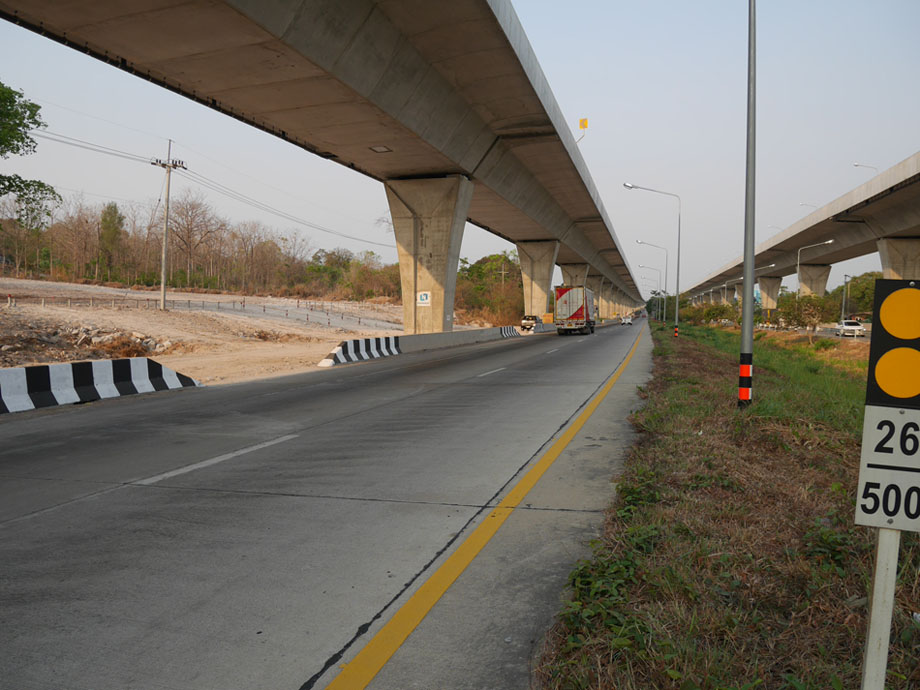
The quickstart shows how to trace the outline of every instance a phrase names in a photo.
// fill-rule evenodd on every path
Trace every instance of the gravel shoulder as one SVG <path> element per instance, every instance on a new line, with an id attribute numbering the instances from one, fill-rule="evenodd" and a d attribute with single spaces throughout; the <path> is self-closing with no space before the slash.
<path id="1" fill-rule="evenodd" d="M 87 285 L 0 278 L 0 368 L 55 362 L 101 359 L 128 356 L 151 356 L 164 365 L 206 384 L 223 384 L 310 371 L 343 339 L 402 334 L 400 305 L 365 303 L 308 303 L 295 299 L 169 292 L 168 298 L 176 303 L 166 313 L 155 308 L 157 293 Z M 225 306 L 224 311 L 211 311 L 218 300 Z M 246 311 L 238 310 L 244 298 Z M 196 306 L 204 302 L 205 310 Z"/>

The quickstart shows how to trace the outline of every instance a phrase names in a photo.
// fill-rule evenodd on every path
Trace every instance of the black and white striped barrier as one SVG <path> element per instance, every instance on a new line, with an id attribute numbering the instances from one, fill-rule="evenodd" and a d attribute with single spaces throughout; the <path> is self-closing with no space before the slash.
<path id="1" fill-rule="evenodd" d="M 343 341 L 324 359 L 317 364 L 321 367 L 329 367 L 339 364 L 362 361 L 401 354 L 399 344 L 399 336 L 371 338 Z"/>
<path id="2" fill-rule="evenodd" d="M 130 358 L 125 359 L 79 362 L 0 369 L 0 413 L 25 411 L 43 407 L 89 402 L 107 398 L 202 385 L 197 381 L 163 366 L 149 358 Z"/>
<path id="3" fill-rule="evenodd" d="M 343 341 L 317 365 L 323 367 L 331 367 L 336 365 L 363 361 L 396 355 L 497 340 L 522 336 L 515 326 L 484 328 L 447 332 L 362 339 Z"/>

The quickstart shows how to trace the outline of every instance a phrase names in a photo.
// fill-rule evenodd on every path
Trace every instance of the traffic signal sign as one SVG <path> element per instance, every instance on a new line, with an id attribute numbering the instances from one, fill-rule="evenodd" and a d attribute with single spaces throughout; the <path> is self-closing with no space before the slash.
<path id="1" fill-rule="evenodd" d="M 876 280 L 866 399 L 866 405 L 920 409 L 920 281 L 906 280 Z"/>

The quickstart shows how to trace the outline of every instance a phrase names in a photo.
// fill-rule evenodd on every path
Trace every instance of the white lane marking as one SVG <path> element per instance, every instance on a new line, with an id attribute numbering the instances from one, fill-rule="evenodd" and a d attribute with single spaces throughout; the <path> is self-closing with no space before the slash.
<path id="1" fill-rule="evenodd" d="M 555 352 L 559 350 L 561 348 L 556 348 L 546 352 L 547 354 Z"/>
<path id="2" fill-rule="evenodd" d="M 236 457 L 296 438 L 300 434 L 291 434 L 248 447 L 190 465 L 130 483 L 136 485 L 151 485 L 166 479 L 214 465 Z"/>
<path id="3" fill-rule="evenodd" d="M 505 369 L 506 369 L 506 367 L 502 367 L 497 369 L 493 370 L 477 375 L 477 377 L 482 377 L 487 376 L 491 374 L 496 373 Z"/>

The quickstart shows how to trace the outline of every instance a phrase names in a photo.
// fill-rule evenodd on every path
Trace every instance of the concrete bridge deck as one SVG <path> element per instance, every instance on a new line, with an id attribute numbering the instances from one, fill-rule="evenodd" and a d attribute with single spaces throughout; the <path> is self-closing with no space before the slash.
<path id="1" fill-rule="evenodd" d="M 885 278 L 912 278 L 920 275 L 920 151 L 807 216 L 757 247 L 755 264 L 765 308 L 774 308 L 782 277 L 797 273 L 803 294 L 824 294 L 830 265 L 879 251 Z M 714 272 L 686 291 L 695 298 L 707 300 L 711 290 L 713 302 L 720 291 L 734 290 L 734 285 L 740 285 L 744 259 L 740 257 Z"/>
<path id="2" fill-rule="evenodd" d="M 430 292 L 427 310 L 420 314 L 408 298 L 405 319 L 409 331 L 448 330 L 460 235 L 467 220 L 519 245 L 525 272 L 528 313 L 543 313 L 554 263 L 593 279 L 613 312 L 643 303 L 633 275 L 585 164 L 509 0 L 456 0 L 446 3 L 417 0 L 186 0 L 123 0 L 119 2 L 32 0 L 0 0 L 0 16 L 269 132 L 304 149 L 386 183 L 400 256 L 404 294 Z"/>

